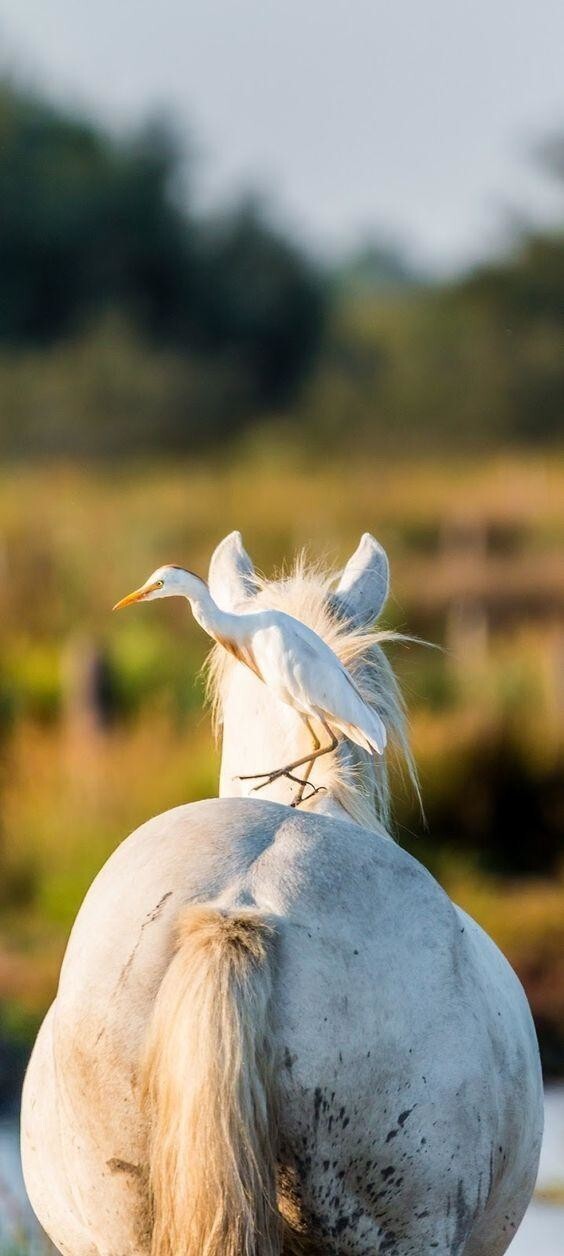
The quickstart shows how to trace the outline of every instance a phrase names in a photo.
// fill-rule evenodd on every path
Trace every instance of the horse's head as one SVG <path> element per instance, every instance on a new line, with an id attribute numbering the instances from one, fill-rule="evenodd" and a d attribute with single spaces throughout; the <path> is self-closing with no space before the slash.
<path id="1" fill-rule="evenodd" d="M 413 767 L 407 740 L 401 695 L 380 643 L 397 634 L 371 631 L 382 611 L 389 592 L 389 565 L 384 549 L 366 532 L 339 577 L 308 565 L 301 556 L 290 573 L 270 582 L 258 575 L 237 531 L 232 533 L 216 548 L 210 564 L 209 583 L 211 594 L 222 609 L 237 612 L 264 609 L 282 610 L 307 624 L 324 639 L 354 676 L 366 702 L 376 708 L 385 723 L 389 738 L 405 754 L 411 774 Z M 299 716 L 272 693 L 248 668 L 216 646 L 210 655 L 210 688 L 218 727 L 222 728 L 223 742 L 220 789 L 221 796 L 249 795 L 256 782 L 237 779 L 249 773 L 265 771 L 299 757 L 309 749 L 306 730 Z M 337 805 L 366 825 L 389 822 L 389 794 L 385 757 L 375 764 L 371 756 L 344 740 L 333 755 L 319 759 L 312 772 L 312 782 L 325 790 L 307 805 L 318 810 L 332 810 Z M 261 796 L 289 804 L 296 790 L 284 777 L 261 790 Z"/>

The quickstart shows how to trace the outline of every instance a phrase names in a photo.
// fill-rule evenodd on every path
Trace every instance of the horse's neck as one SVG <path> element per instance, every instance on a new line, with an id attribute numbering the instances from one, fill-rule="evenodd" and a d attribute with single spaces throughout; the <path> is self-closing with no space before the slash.
<path id="1" fill-rule="evenodd" d="M 333 794 L 325 790 L 317 794 L 309 802 L 301 805 L 305 810 L 320 814 L 339 821 L 350 821 L 355 818 L 342 802 Z M 369 827 L 374 827 L 371 823 Z"/>
<path id="2" fill-rule="evenodd" d="M 345 740 L 341 740 L 334 756 L 329 762 L 325 786 L 322 792 L 316 795 L 309 805 L 310 809 L 340 820 L 345 819 L 354 821 L 363 827 L 373 830 L 385 837 L 389 836 L 384 825 L 378 817 L 376 802 L 377 790 L 374 764 L 363 751 Z"/>
<path id="3" fill-rule="evenodd" d="M 240 706 L 227 695 L 224 713 L 225 719 L 219 792 L 221 797 L 245 796 L 256 797 L 290 805 L 295 798 L 299 787 L 296 782 L 282 776 L 270 782 L 254 778 L 250 775 L 275 771 L 305 756 L 312 746 L 307 730 L 294 711 L 280 704 L 274 718 L 264 703 L 271 702 L 258 681 L 251 676 L 244 708 L 245 716 L 241 717 Z M 353 747 L 342 741 L 336 753 L 318 757 L 313 763 L 309 779 L 319 792 L 308 798 L 312 791 L 306 788 L 303 809 L 341 819 L 352 819 L 366 827 L 380 829 L 374 804 L 373 769 Z M 302 777 L 308 768 L 306 762 L 292 773 L 298 778 Z"/>

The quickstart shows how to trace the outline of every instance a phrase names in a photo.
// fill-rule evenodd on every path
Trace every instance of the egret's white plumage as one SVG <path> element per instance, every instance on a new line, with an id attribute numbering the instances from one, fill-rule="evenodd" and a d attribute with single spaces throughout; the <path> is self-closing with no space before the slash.
<path id="1" fill-rule="evenodd" d="M 175 566 L 165 566 L 157 569 L 140 588 L 116 604 L 115 610 L 137 602 L 172 596 L 184 596 L 189 602 L 196 620 L 212 638 L 255 673 L 281 701 L 295 710 L 305 721 L 311 734 L 314 747 L 311 753 L 283 767 L 255 774 L 268 780 L 280 775 L 290 775 L 296 768 L 306 765 L 305 778 L 294 778 L 301 786 L 297 801 L 301 802 L 313 761 L 336 747 L 335 730 L 366 751 L 383 755 L 386 744 L 386 729 L 378 713 L 366 704 L 352 677 L 327 643 L 312 628 L 280 610 L 223 611 L 215 602 L 206 583 L 195 574 Z M 323 747 L 310 723 L 312 719 L 318 721 L 330 738 L 330 744 Z"/>
<path id="2" fill-rule="evenodd" d="M 361 748 L 382 754 L 386 745 L 386 731 L 379 715 L 365 703 L 351 676 L 329 646 L 311 629 L 292 617 L 280 611 L 258 611 L 240 618 L 249 621 L 249 637 L 252 651 L 260 676 L 279 698 L 301 714 L 316 718 L 341 732 Z"/>

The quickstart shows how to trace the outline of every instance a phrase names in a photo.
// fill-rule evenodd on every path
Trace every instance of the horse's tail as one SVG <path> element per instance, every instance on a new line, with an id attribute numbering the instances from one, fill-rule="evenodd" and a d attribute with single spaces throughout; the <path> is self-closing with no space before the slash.
<path id="1" fill-rule="evenodd" d="M 277 1126 L 271 1010 L 275 937 L 273 926 L 257 909 L 220 910 L 204 905 L 187 908 L 179 921 L 177 950 L 158 992 L 143 1063 L 143 1080 L 150 1124 L 150 1176 L 153 1232 L 152 1256 L 278 1256 L 282 1250 L 283 1223 L 277 1206 Z"/>

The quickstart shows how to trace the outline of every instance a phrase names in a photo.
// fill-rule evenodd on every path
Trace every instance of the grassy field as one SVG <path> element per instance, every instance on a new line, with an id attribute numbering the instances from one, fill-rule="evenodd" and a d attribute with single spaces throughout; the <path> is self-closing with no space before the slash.
<path id="1" fill-rule="evenodd" d="M 181 562 L 204 574 L 213 546 L 230 528 L 239 527 L 258 566 L 269 572 L 306 544 L 316 559 L 343 562 L 365 528 L 374 531 L 389 549 L 394 585 L 385 621 L 442 644 L 442 653 L 415 646 L 393 652 L 404 683 L 429 824 L 425 831 L 400 781 L 396 781 L 398 837 L 438 875 L 454 897 L 486 926 L 515 964 L 530 994 L 550 1069 L 564 1067 L 564 563 L 564 458 L 508 456 L 476 461 L 337 463 L 292 451 L 279 440 L 276 447 L 247 446 L 237 459 L 217 465 L 149 462 L 116 470 L 59 465 L 5 470 L 0 478 L 0 1012 L 4 1039 L 28 1039 L 53 994 L 68 930 L 85 890 L 107 855 L 135 825 L 163 808 L 215 793 L 218 762 L 198 676 L 207 645 L 182 606 L 170 602 L 113 618 L 109 607 L 162 561 Z"/>

